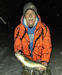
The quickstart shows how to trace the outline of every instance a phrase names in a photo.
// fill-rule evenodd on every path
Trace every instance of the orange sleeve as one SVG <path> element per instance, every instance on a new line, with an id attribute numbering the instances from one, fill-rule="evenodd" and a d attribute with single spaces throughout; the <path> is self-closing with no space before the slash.
<path id="1" fill-rule="evenodd" d="M 19 36 L 19 32 L 20 28 L 17 26 L 14 31 L 14 51 L 17 52 L 18 50 L 22 50 L 22 43 Z"/>
<path id="2" fill-rule="evenodd" d="M 46 61 L 48 64 L 49 61 L 52 49 L 51 40 L 50 32 L 48 27 L 47 26 L 47 31 L 45 37 L 44 35 L 43 43 L 42 56 L 41 57 L 42 61 Z"/>

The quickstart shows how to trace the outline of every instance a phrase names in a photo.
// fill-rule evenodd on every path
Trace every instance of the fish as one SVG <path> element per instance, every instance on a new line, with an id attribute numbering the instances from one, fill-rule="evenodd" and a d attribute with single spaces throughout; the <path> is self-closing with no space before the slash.
<path id="1" fill-rule="evenodd" d="M 24 55 L 23 53 L 19 54 L 21 53 L 17 52 L 15 54 L 16 57 L 23 65 L 28 67 L 32 69 L 40 70 L 41 67 L 46 69 L 48 67 L 38 62 L 33 61 L 29 59 L 25 56 Z"/>

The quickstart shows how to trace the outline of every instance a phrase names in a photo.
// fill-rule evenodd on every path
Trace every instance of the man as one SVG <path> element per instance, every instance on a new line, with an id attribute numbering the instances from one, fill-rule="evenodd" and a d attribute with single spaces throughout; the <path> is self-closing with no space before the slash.
<path id="1" fill-rule="evenodd" d="M 52 48 L 51 47 L 51 41 L 50 32 L 48 26 L 46 26 L 46 24 L 42 22 L 41 23 L 41 19 L 38 13 L 37 14 L 37 9 L 35 5 L 32 3 L 31 2 L 27 3 L 24 7 L 23 12 L 23 16 L 21 18 L 21 23 L 15 28 L 14 37 L 14 49 L 15 53 L 22 51 L 26 57 L 33 61 L 34 61 L 42 62 L 40 63 L 46 66 L 48 65 L 51 53 Z M 27 75 L 26 74 L 30 75 L 31 70 L 25 67 L 24 67 L 23 71 L 25 74 L 23 75 Z M 49 73 L 47 73 L 48 69 L 47 71 L 48 67 L 47 69 L 42 68 L 39 70 L 41 70 L 43 74 L 41 75 L 49 75 Z M 33 71 L 33 74 L 35 72 L 35 75 L 40 75 L 40 72 L 39 72 Z"/>

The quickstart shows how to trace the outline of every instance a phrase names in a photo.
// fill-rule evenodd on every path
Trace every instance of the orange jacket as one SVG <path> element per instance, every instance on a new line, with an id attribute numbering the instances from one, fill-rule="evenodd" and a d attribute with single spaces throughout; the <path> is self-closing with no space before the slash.
<path id="1" fill-rule="evenodd" d="M 30 41 L 29 36 L 27 32 L 27 28 L 24 27 L 23 22 L 23 15 L 21 19 L 21 24 L 20 24 L 15 28 L 14 35 L 14 51 L 17 52 L 19 50 L 21 50 L 27 58 L 28 58 L 34 61 L 41 59 L 41 61 L 46 61 L 48 63 L 50 58 L 52 47 L 51 49 L 52 45 L 51 47 L 51 41 L 50 32 L 48 26 L 46 26 L 43 22 L 42 24 L 41 19 L 39 15 L 38 14 L 39 19 L 39 23 L 38 21 L 34 34 L 33 47 L 33 57 L 30 56 L 31 51 L 29 47 L 29 45 Z"/>

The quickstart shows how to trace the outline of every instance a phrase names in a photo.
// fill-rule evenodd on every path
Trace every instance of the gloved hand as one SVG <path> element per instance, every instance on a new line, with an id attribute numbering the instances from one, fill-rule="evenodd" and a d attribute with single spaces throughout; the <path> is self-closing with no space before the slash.
<path id="1" fill-rule="evenodd" d="M 46 61 L 41 61 L 41 59 L 35 61 L 38 62 L 46 66 L 48 65 Z"/>
<path id="2" fill-rule="evenodd" d="M 42 63 L 40 58 L 39 60 L 35 61 L 38 62 L 44 65 L 45 66 L 49 65 L 46 63 L 48 62 L 43 61 Z M 41 67 L 40 70 L 42 71 L 46 70 L 46 69 Z"/>
<path id="3" fill-rule="evenodd" d="M 48 62 L 43 61 L 45 62 L 41 62 L 41 64 L 43 64 L 45 66 L 49 65 L 46 63 Z M 45 71 L 46 69 L 41 67 L 40 69 L 41 71 Z"/>
<path id="4" fill-rule="evenodd" d="M 47 66 L 48 65 L 47 62 L 42 62 L 43 65 Z"/>

